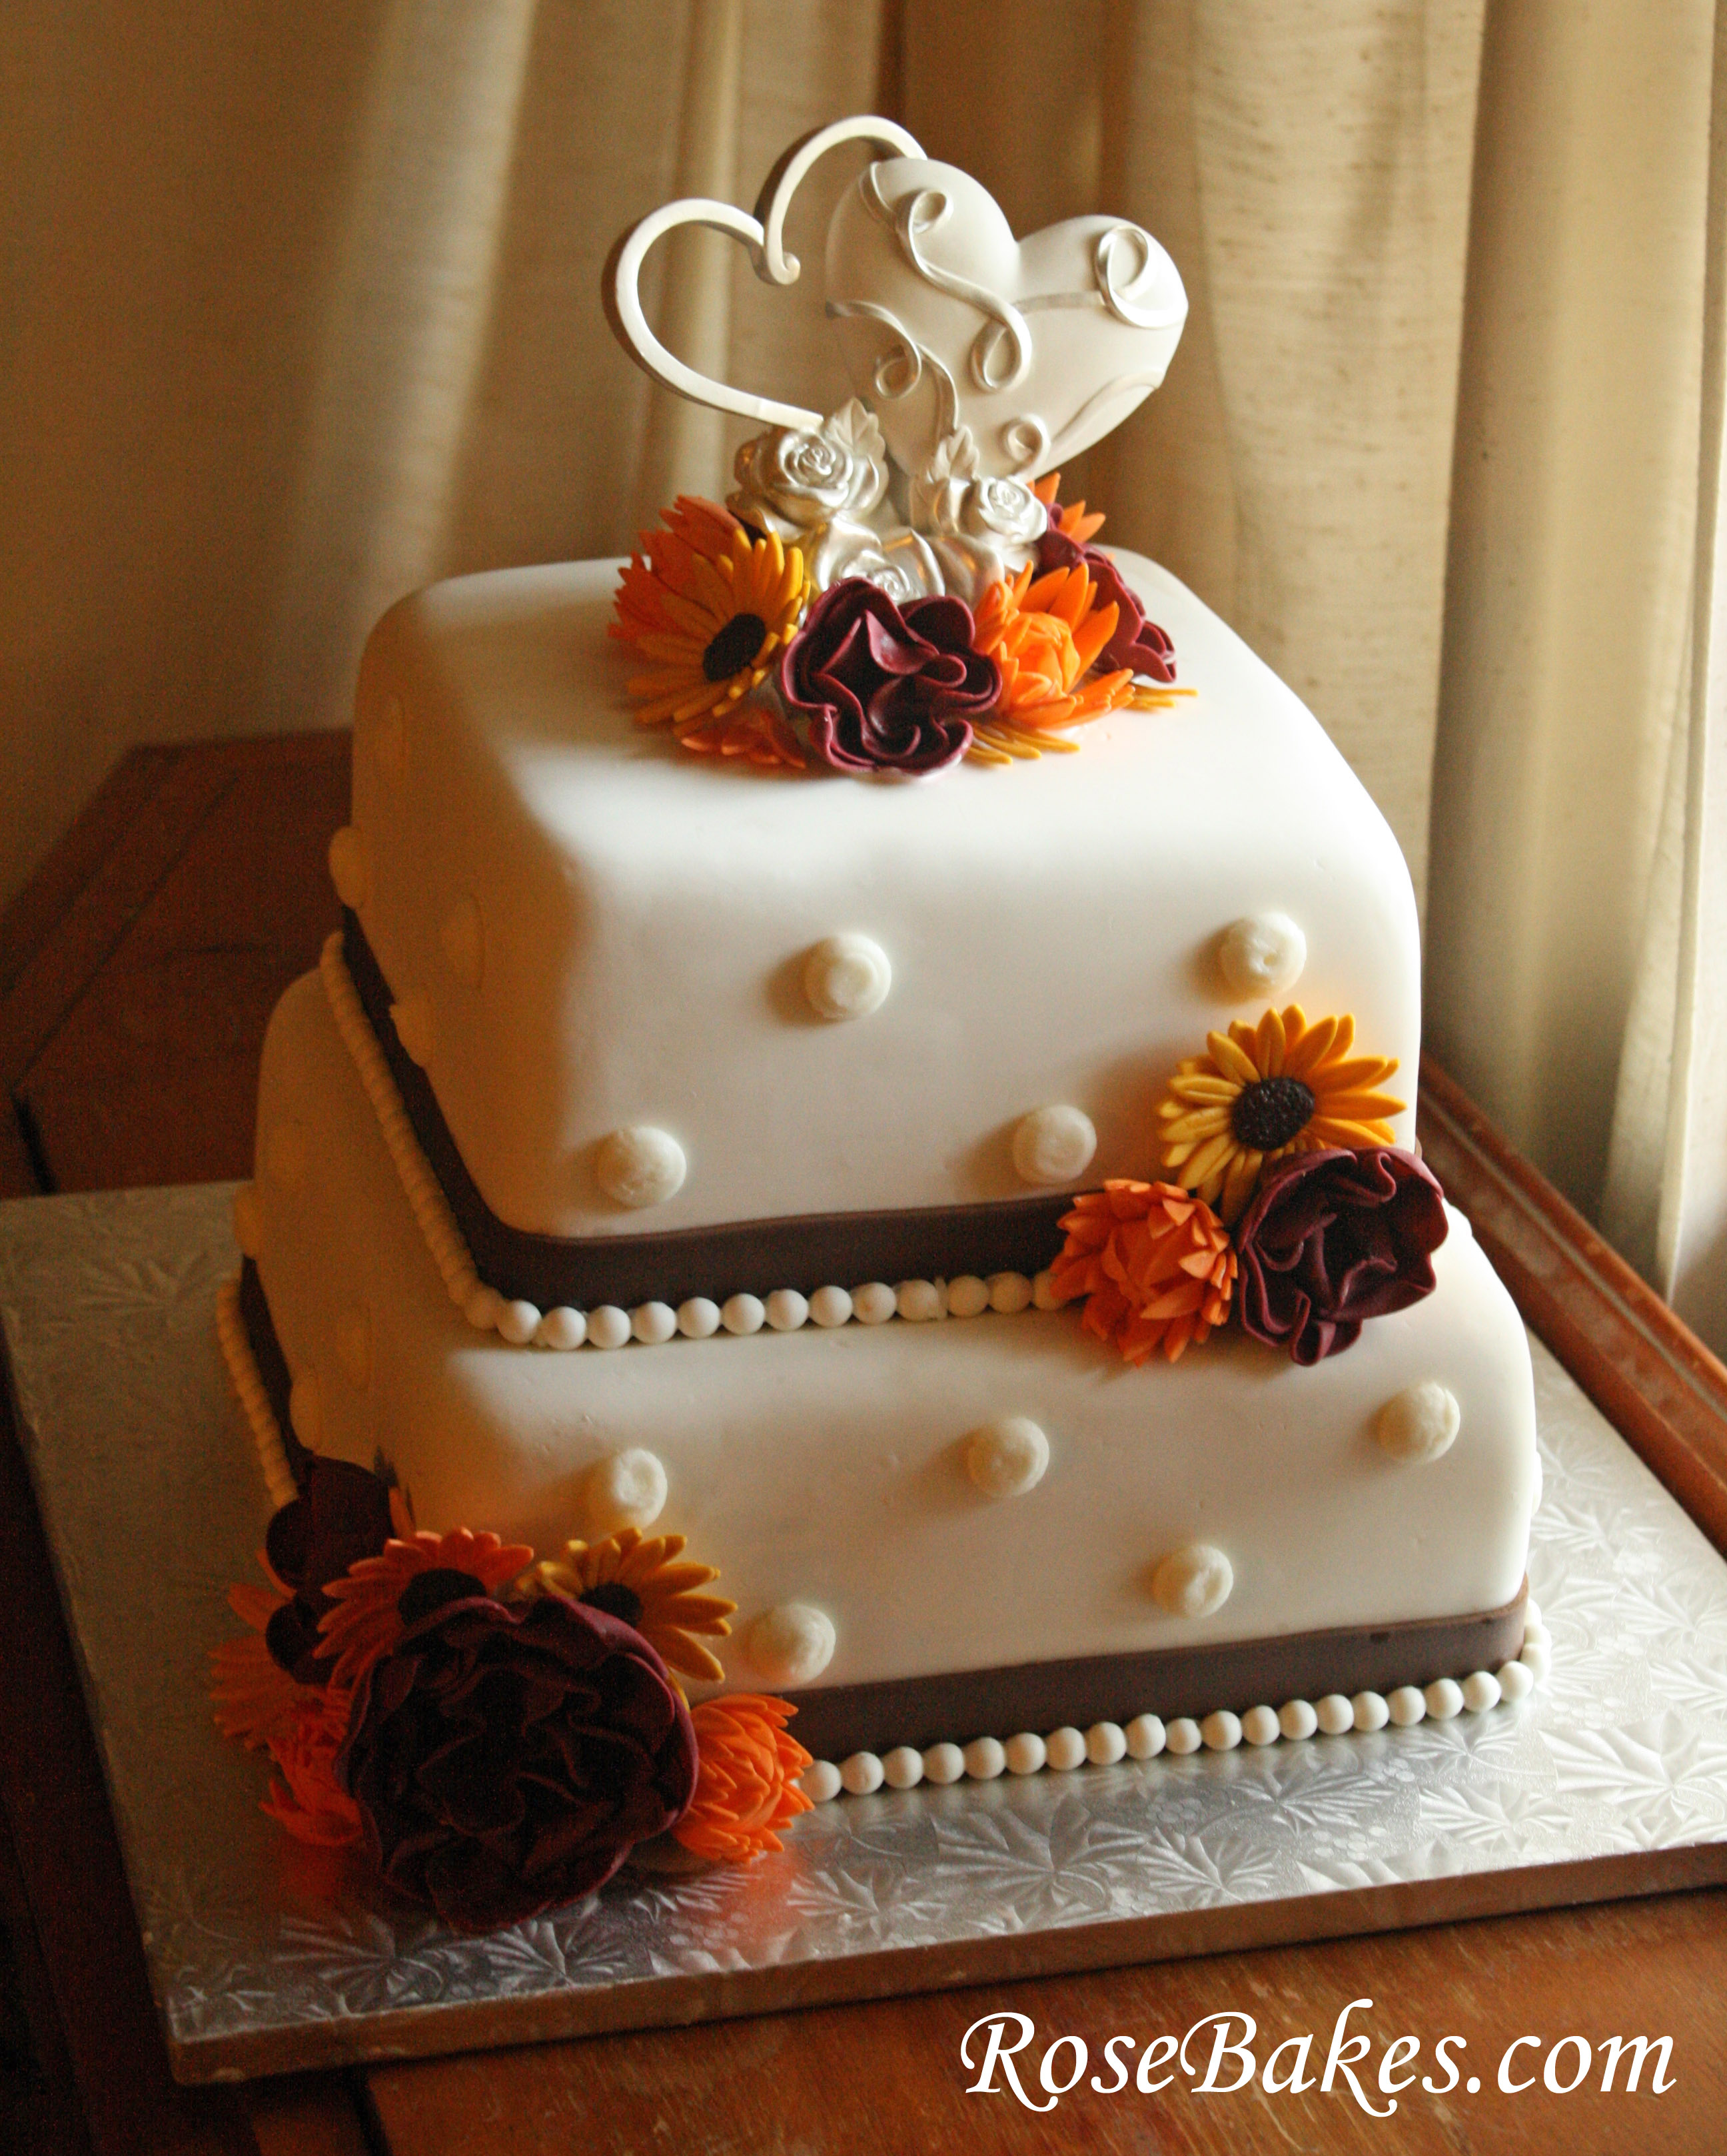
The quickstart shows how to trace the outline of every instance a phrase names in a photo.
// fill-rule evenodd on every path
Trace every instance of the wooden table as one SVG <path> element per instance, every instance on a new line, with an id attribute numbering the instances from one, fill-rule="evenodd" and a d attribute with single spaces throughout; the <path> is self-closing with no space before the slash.
<path id="1" fill-rule="evenodd" d="M 0 1678 L 13 1710 L 0 1758 L 0 1909 L 12 1949 L 10 2023 L 0 1982 L 0 2065 L 18 2145 L 111 2150 L 493 2153 L 631 2149 L 693 2156 L 757 2151 L 1136 2149 L 1706 2150 L 1727 2144 L 1727 1895 L 1702 1892 L 962 1992 L 220 2090 L 178 2091 L 169 2082 L 109 1812 L 25 1473 L 8 1422 L 0 1436 Z M 270 1006 L 337 921 L 322 855 L 347 803 L 346 735 L 134 751 L 0 924 L 0 1195 L 247 1174 L 258 1050 Z M 1422 1143 L 1538 1332 L 1724 1548 L 1727 1547 L 1727 1373 L 1431 1066 L 1420 1101 Z M 1320 2058 L 1339 2009 L 1369 1998 L 1378 2047 L 1405 2029 L 1422 2037 L 1424 2068 L 1440 2034 L 1462 2034 L 1483 2092 L 1405 2096 L 1395 2121 L 1370 2118 L 1346 2095 L 1072 2095 L 1041 2118 L 1005 2096 L 967 2096 L 959 2036 L 985 2008 L 1017 2008 L 1048 2038 L 1082 2035 L 1096 2057 L 1110 2033 L 1178 2032 L 1227 2007 L 1254 2015 L 1260 2058 L 1282 2037 L 1315 2030 Z M 1506 2041 L 1524 2033 L 1672 2036 L 1674 2086 L 1665 2097 L 1601 2093 L 1501 2095 L 1493 2073 Z"/>

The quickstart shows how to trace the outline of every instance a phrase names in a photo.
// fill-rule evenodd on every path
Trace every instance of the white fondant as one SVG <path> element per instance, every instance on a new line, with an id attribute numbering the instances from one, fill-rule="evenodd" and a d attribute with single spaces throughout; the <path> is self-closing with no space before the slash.
<path id="1" fill-rule="evenodd" d="M 878 1281 L 862 1284 L 852 1292 L 854 1312 L 858 1321 L 867 1327 L 883 1324 L 894 1317 L 897 1310 L 897 1297 L 893 1287 Z"/>
<path id="2" fill-rule="evenodd" d="M 797 1291 L 783 1289 L 773 1291 L 766 1299 L 764 1312 L 767 1325 L 775 1332 L 792 1332 L 799 1329 L 807 1321 L 810 1314 L 810 1302 Z"/>
<path id="3" fill-rule="evenodd" d="M 994 1497 L 1017 1496 L 1030 1491 L 1042 1479 L 1050 1461 L 1050 1447 L 1046 1435 L 1037 1424 L 1024 1416 L 1000 1417 L 974 1430 L 965 1440 L 965 1464 L 970 1481 L 984 1495 Z"/>
<path id="4" fill-rule="evenodd" d="M 820 1804 L 832 1801 L 838 1796 L 843 1785 L 840 1770 L 832 1762 L 815 1761 L 807 1768 L 801 1779 L 799 1786 L 814 1804 Z"/>
<path id="5" fill-rule="evenodd" d="M 1388 1702 L 1383 1696 L 1367 1689 L 1354 1695 L 1352 1701 L 1354 1728 L 1365 1732 L 1375 1732 L 1385 1727 L 1390 1718 Z"/>
<path id="6" fill-rule="evenodd" d="M 1512 1661 L 1502 1665 L 1495 1673 L 1504 1700 L 1514 1703 L 1529 1697 L 1535 1687 L 1536 1677 L 1533 1671 L 1520 1661 Z"/>
<path id="7" fill-rule="evenodd" d="M 403 1052 L 418 1065 L 423 1068 L 429 1066 L 435 1052 L 437 1033 L 435 1013 L 429 995 L 416 990 L 391 1005 L 390 1016 Z"/>
<path id="8" fill-rule="evenodd" d="M 889 1787 L 897 1789 L 907 1789 L 917 1786 L 924 1778 L 924 1763 L 921 1753 L 912 1747 L 902 1746 L 892 1749 L 881 1757 L 883 1778 Z"/>
<path id="9" fill-rule="evenodd" d="M 584 1312 L 567 1306 L 559 1306 L 544 1312 L 536 1336 L 537 1342 L 555 1350 L 567 1352 L 581 1347 L 587 1337 L 587 1320 Z"/>
<path id="10" fill-rule="evenodd" d="M 233 1204 L 232 1219 L 236 1243 L 243 1255 L 256 1260 L 261 1247 L 261 1217 L 255 1193 L 251 1183 L 244 1183 L 236 1190 Z"/>
<path id="11" fill-rule="evenodd" d="M 896 1291 L 896 1308 L 900 1317 L 912 1323 L 924 1323 L 938 1320 L 945 1315 L 944 1300 L 940 1285 L 923 1279 L 900 1282 Z"/>
<path id="12" fill-rule="evenodd" d="M 334 887 L 343 906 L 357 911 L 366 906 L 370 888 L 369 857 L 362 836 L 352 825 L 344 825 L 332 836 L 327 854 L 328 868 Z"/>
<path id="13" fill-rule="evenodd" d="M 1192 1717 L 1182 1717 L 1170 1721 L 1166 1726 L 1165 1742 L 1168 1751 L 1178 1757 L 1190 1756 L 1202 1748 L 1204 1739 L 1199 1722 Z"/>
<path id="14" fill-rule="evenodd" d="M 843 1763 L 840 1769 L 840 1778 L 844 1789 L 850 1794 L 861 1795 L 871 1794 L 883 1785 L 884 1763 L 877 1755 L 868 1752 L 861 1752 L 852 1755 Z"/>
<path id="15" fill-rule="evenodd" d="M 948 1287 L 947 1306 L 949 1316 L 967 1319 L 979 1315 L 989 1307 L 989 1289 L 983 1280 L 974 1276 L 961 1276 L 949 1281 Z"/>
<path id="16" fill-rule="evenodd" d="M 1280 1727 L 1284 1737 L 1293 1742 L 1303 1741 L 1312 1737 L 1318 1728 L 1318 1717 L 1313 1704 L 1304 1700 L 1296 1699 L 1286 1702 L 1279 1710 L 1278 1717 Z"/>
<path id="17" fill-rule="evenodd" d="M 853 1313 L 853 1297 L 846 1289 L 832 1285 L 817 1289 L 810 1300 L 810 1317 L 819 1327 L 828 1330 L 851 1322 Z"/>
<path id="18" fill-rule="evenodd" d="M 708 1298 L 696 1296 L 679 1305 L 677 1314 L 678 1329 L 684 1337 L 693 1339 L 703 1339 L 712 1337 L 720 1327 L 722 1319 L 720 1306 Z"/>
<path id="19" fill-rule="evenodd" d="M 1236 1002 L 1269 1001 L 1287 994 L 1300 979 L 1307 962 L 1307 940 L 1300 927 L 1284 912 L 1269 911 L 1237 919 L 1226 932 L 1219 947 L 1218 961 L 1226 988 Z"/>
<path id="20" fill-rule="evenodd" d="M 310 1142 L 306 1125 L 296 1118 L 283 1117 L 269 1128 L 262 1148 L 264 1168 L 270 1181 L 282 1192 L 292 1194 L 304 1184 L 310 1160 Z"/>
<path id="21" fill-rule="evenodd" d="M 1084 1173 L 1097 1151 L 1097 1132 L 1089 1117 L 1076 1106 L 1063 1105 L 1038 1108 L 1023 1117 L 1015 1128 L 1012 1148 L 1015 1169 L 1023 1182 L 1037 1186 L 1058 1186 L 1077 1181 Z"/>
<path id="22" fill-rule="evenodd" d="M 1170 1616 L 1198 1620 L 1212 1614 L 1228 1600 L 1234 1585 L 1234 1570 L 1227 1556 L 1212 1545 L 1196 1543 L 1167 1554 L 1158 1564 L 1151 1581 L 1154 1599 Z"/>
<path id="23" fill-rule="evenodd" d="M 1328 1736 L 1345 1733 L 1354 1727 L 1354 1709 L 1352 1699 L 1344 1695 L 1332 1693 L 1323 1697 L 1313 1704 L 1318 1730 Z"/>
<path id="24" fill-rule="evenodd" d="M 1427 1378 L 1405 1389 L 1382 1406 L 1375 1421 L 1375 1434 L 1381 1447 L 1393 1460 L 1425 1465 L 1442 1456 L 1454 1442 L 1460 1427 L 1461 1411 L 1455 1394 L 1437 1381 Z"/>
<path id="25" fill-rule="evenodd" d="M 1391 1722 L 1400 1727 L 1414 1726 L 1425 1718 L 1426 1712 L 1426 1697 L 1420 1687 L 1411 1685 L 1397 1687 L 1387 1696 L 1387 1708 Z"/>
<path id="26" fill-rule="evenodd" d="M 1201 1737 L 1207 1749 L 1226 1751 L 1236 1748 L 1242 1740 L 1242 1722 L 1232 1711 L 1217 1710 L 1204 1717 L 1200 1724 Z"/>
<path id="27" fill-rule="evenodd" d="M 362 1391 L 370 1383 L 372 1373 L 372 1322 L 369 1306 L 362 1301 L 352 1304 L 337 1316 L 334 1333 L 337 1359 L 349 1384 Z"/>
<path id="28" fill-rule="evenodd" d="M 534 1338 L 542 1321 L 542 1314 L 537 1306 L 525 1300 L 505 1301 L 496 1320 L 496 1328 L 503 1339 L 513 1345 L 526 1345 Z"/>
<path id="29" fill-rule="evenodd" d="M 1277 1712 L 1268 1705 L 1262 1704 L 1251 1707 L 1242 1717 L 1242 1732 L 1244 1741 L 1253 1747 L 1262 1747 L 1277 1742 L 1282 1733 Z"/>
<path id="30" fill-rule="evenodd" d="M 600 1146 L 596 1162 L 596 1178 L 605 1194 L 620 1206 L 635 1210 L 661 1205 L 681 1188 L 687 1172 L 684 1149 L 670 1132 L 649 1125 L 630 1125 L 613 1131 Z"/>
<path id="31" fill-rule="evenodd" d="M 1087 1741 L 1084 1734 L 1076 1727 L 1066 1725 L 1050 1732 L 1046 1738 L 1046 1766 L 1057 1772 L 1072 1772 L 1085 1763 L 1087 1757 Z"/>
<path id="32" fill-rule="evenodd" d="M 370 739 L 380 773 L 390 785 L 399 785 L 407 775 L 409 758 L 409 733 L 407 715 L 399 696 L 388 696 L 380 708 Z"/>
<path id="33" fill-rule="evenodd" d="M 1485 1670 L 1473 1672 L 1462 1681 L 1462 1702 L 1466 1710 L 1473 1713 L 1483 1712 L 1498 1705 L 1503 1696 L 1503 1688 L 1497 1676 Z"/>
<path id="34" fill-rule="evenodd" d="M 603 1305 L 589 1313 L 587 1337 L 590 1344 L 603 1350 L 620 1349 L 633 1336 L 633 1322 L 628 1312 L 616 1306 Z"/>
<path id="35" fill-rule="evenodd" d="M 950 1785 L 962 1779 L 965 1771 L 964 1754 L 958 1745 L 950 1742 L 943 1742 L 928 1748 L 921 1756 L 924 1776 L 933 1783 L 943 1786 Z"/>
<path id="36" fill-rule="evenodd" d="M 677 1332 L 677 1313 L 664 1301 L 651 1301 L 636 1307 L 630 1315 L 634 1338 L 645 1344 L 659 1345 L 671 1340 Z"/>
<path id="37" fill-rule="evenodd" d="M 813 1682 L 827 1668 L 835 1654 L 837 1636 L 833 1621 L 825 1612 L 807 1603 L 788 1602 L 764 1612 L 751 1624 L 745 1636 L 745 1654 L 753 1670 L 771 1683 L 790 1686 Z"/>
<path id="38" fill-rule="evenodd" d="M 316 1452 L 322 1449 L 325 1434 L 322 1395 L 316 1369 L 306 1367 L 293 1379 L 290 1392 L 289 1419 L 295 1435 L 309 1451 Z"/>
<path id="39" fill-rule="evenodd" d="M 966 1774 L 970 1779 L 993 1780 L 1001 1776 L 1007 1768 L 1007 1753 L 1001 1742 L 992 1737 L 981 1737 L 964 1746 L 964 1758 Z"/>
<path id="40" fill-rule="evenodd" d="M 760 1332 L 766 1320 L 766 1307 L 762 1300 L 753 1295 L 741 1292 L 728 1298 L 721 1310 L 722 1323 L 727 1332 L 735 1336 L 748 1336 Z"/>
<path id="41" fill-rule="evenodd" d="M 485 967 L 485 942 L 483 921 L 478 901 L 471 893 L 465 892 L 454 901 L 444 915 L 439 935 L 444 953 L 458 980 L 470 990 L 478 991 L 482 985 Z"/>
<path id="42" fill-rule="evenodd" d="M 1166 1747 L 1166 1730 L 1159 1717 L 1147 1713 L 1133 1717 L 1123 1728 L 1128 1753 L 1137 1760 L 1148 1760 L 1159 1755 Z"/>
<path id="43" fill-rule="evenodd" d="M 1014 1314 L 1031 1307 L 1032 1297 L 1031 1281 L 1021 1273 L 1005 1271 L 991 1275 L 989 1283 L 990 1308 L 1000 1313 Z"/>
<path id="44" fill-rule="evenodd" d="M 1462 1709 L 1464 1702 L 1462 1688 L 1453 1679 L 1442 1678 L 1430 1683 L 1422 1689 L 1428 1717 L 1442 1721 L 1455 1717 Z"/>
<path id="45" fill-rule="evenodd" d="M 810 952 L 804 970 L 804 986 L 809 1003 L 818 1016 L 832 1022 L 865 1017 L 877 1010 L 887 1000 L 892 983 L 892 967 L 885 951 L 870 937 L 856 933 L 826 937 Z"/>
<path id="46" fill-rule="evenodd" d="M 595 1462 L 583 1482 L 583 1498 L 588 1527 L 593 1534 L 602 1537 L 625 1527 L 645 1529 L 658 1519 L 665 1507 L 668 1493 L 668 1479 L 665 1466 L 653 1452 L 636 1446 Z"/>
<path id="47" fill-rule="evenodd" d="M 1126 1756 L 1128 1748 L 1126 1736 L 1120 1725 L 1104 1720 L 1091 1726 L 1086 1732 L 1087 1756 L 1092 1764 L 1110 1765 L 1116 1763 Z"/>
<path id="48" fill-rule="evenodd" d="M 1018 1777 L 1041 1771 L 1046 1763 L 1046 1747 L 1043 1737 L 1036 1732 L 1027 1732 L 1018 1733 L 1006 1740 L 1004 1748 L 1005 1764 L 1009 1771 Z"/>

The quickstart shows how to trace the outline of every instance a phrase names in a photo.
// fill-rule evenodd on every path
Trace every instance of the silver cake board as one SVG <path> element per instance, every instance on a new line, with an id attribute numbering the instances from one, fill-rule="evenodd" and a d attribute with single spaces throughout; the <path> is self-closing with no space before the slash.
<path id="1" fill-rule="evenodd" d="M 1552 1673 L 1525 1703 L 1401 1730 L 835 1801 L 798 1820 L 782 1853 L 748 1868 L 622 1880 L 581 1905 L 475 1941 L 385 1898 L 357 1865 L 294 1845 L 259 1811 L 267 1766 L 217 1735 L 206 1700 L 208 1650 L 236 1630 L 224 1590 L 252 1576 L 270 1505 L 214 1339 L 214 1295 L 235 1265 L 228 1185 L 22 1201 L 0 1205 L 0 1304 L 26 1452 L 74 1637 L 174 2072 L 191 2082 L 498 2046 L 1394 1928 L 1704 1884 L 1727 1878 L 1727 1565 L 1538 1342 L 1534 1347 L 1545 1493 L 1535 1524 L 1529 1579 L 1553 1637 Z"/>

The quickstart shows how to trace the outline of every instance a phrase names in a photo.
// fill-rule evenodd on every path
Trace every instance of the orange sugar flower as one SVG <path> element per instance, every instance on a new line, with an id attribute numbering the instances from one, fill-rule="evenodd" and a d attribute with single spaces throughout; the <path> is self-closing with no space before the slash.
<path id="1" fill-rule="evenodd" d="M 688 1810 L 673 1830 L 676 1840 L 695 1854 L 715 1861 L 746 1861 L 782 1847 L 777 1830 L 812 1804 L 798 1780 L 811 1763 L 810 1754 L 786 1732 L 784 1725 L 796 1710 L 781 1699 L 750 1695 L 730 1695 L 699 1704 L 691 1712 L 698 1744 L 698 1776 L 696 1791 Z"/>
<path id="2" fill-rule="evenodd" d="M 1069 568 L 1056 568 L 1033 581 L 1033 566 L 1028 563 L 1011 583 L 999 582 L 988 588 L 977 608 L 974 647 L 995 660 L 1002 675 L 1002 691 L 992 717 L 1005 727 L 1038 732 L 1081 725 L 1118 707 L 1129 695 L 1133 678 L 1128 670 L 1084 680 L 1114 633 L 1120 612 L 1116 603 L 1102 604 L 1097 587 L 1082 562 Z"/>
<path id="3" fill-rule="evenodd" d="M 342 1578 L 330 1582 L 326 1590 L 335 1605 L 319 1621 L 334 1656 L 332 1684 L 353 1688 L 374 1663 L 391 1650 L 405 1628 L 397 1609 L 401 1596 L 415 1576 L 431 1570 L 451 1570 L 471 1575 L 488 1594 L 515 1578 L 533 1558 L 531 1546 L 505 1544 L 491 1532 L 475 1534 L 463 1527 L 441 1536 L 423 1532 L 387 1542 L 381 1554 L 357 1561 Z"/>
<path id="4" fill-rule="evenodd" d="M 1051 527 L 1082 546 L 1101 529 L 1106 519 L 1102 512 L 1087 515 L 1084 500 L 1071 505 L 1058 505 L 1057 499 L 1061 475 L 1058 470 L 1034 483 L 1033 491 L 1051 513 Z"/>
<path id="5" fill-rule="evenodd" d="M 794 732 L 779 712 L 764 703 L 752 701 L 682 731 L 679 737 L 681 747 L 698 752 L 717 753 L 722 757 L 743 757 L 762 770 L 782 767 L 803 770 L 807 762 Z"/>
<path id="6" fill-rule="evenodd" d="M 743 528 L 738 520 L 724 507 L 699 496 L 680 495 L 671 508 L 662 510 L 660 526 L 638 535 L 637 550 L 621 573 L 609 634 L 633 644 L 667 627 L 662 594 L 668 590 L 688 597 L 693 589 L 696 560 L 715 562 L 727 556 L 733 538 Z"/>
<path id="7" fill-rule="evenodd" d="M 1109 1180 L 1102 1191 L 1082 1194 L 1061 1222 L 1067 1241 L 1051 1269 L 1051 1288 L 1059 1301 L 1085 1295 L 1084 1326 L 1137 1366 L 1158 1348 L 1173 1363 L 1190 1345 L 1200 1345 L 1226 1319 L 1238 1264 L 1226 1232 L 1210 1206 L 1175 1184 Z"/>
<path id="8" fill-rule="evenodd" d="M 261 1809 L 298 1840 L 317 1846 L 339 1847 L 361 1840 L 362 1830 L 358 1805 L 337 1781 L 333 1763 L 347 1735 L 352 1696 L 334 1685 L 319 1689 L 296 1687 L 302 1694 L 286 1727 L 270 1742 L 270 1749 L 278 1771 Z"/>

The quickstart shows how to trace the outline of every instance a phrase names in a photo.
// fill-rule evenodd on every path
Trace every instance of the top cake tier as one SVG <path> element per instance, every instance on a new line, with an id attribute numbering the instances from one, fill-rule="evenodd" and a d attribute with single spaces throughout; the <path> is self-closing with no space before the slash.
<path id="1" fill-rule="evenodd" d="M 1419 1038 L 1419 934 L 1409 874 L 1387 824 L 1313 716 L 1229 629 L 1164 571 L 1120 553 L 1122 571 L 1174 639 L 1190 698 L 1170 711 L 1118 710 L 1086 730 L 1083 752 L 999 768 L 965 764 L 931 782 L 867 783 L 825 773 L 768 777 L 688 752 L 631 721 L 625 656 L 605 635 L 619 564 L 597 562 L 477 576 L 438 585 L 395 606 L 370 638 L 358 684 L 352 827 L 332 851 L 337 880 L 387 985 L 402 1046 L 423 1067 L 466 1169 L 490 1209 L 511 1228 L 568 1239 L 636 1235 L 748 1220 L 974 1204 L 1159 1173 L 1154 1104 L 1180 1060 L 1203 1051 L 1207 1033 L 1296 1001 L 1311 1018 L 1353 1013 L 1360 1050 L 1401 1061 L 1394 1090 L 1412 1104 Z M 1409 1109 L 1392 1122 L 1397 1143 L 1412 1141 Z"/>

